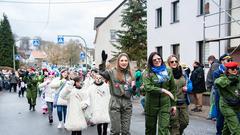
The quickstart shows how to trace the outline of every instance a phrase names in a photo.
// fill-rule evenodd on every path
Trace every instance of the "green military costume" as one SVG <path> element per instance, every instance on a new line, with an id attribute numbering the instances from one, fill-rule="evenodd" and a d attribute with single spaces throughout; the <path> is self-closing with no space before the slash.
<path id="1" fill-rule="evenodd" d="M 29 75 L 25 77 L 24 76 L 24 80 L 27 84 L 27 96 L 26 96 L 28 100 L 28 102 L 30 106 L 29 110 L 33 109 L 35 111 L 36 100 L 37 96 L 37 85 L 40 80 L 38 80 L 40 79 L 36 77 L 35 74 L 31 74 Z"/>
<path id="2" fill-rule="evenodd" d="M 108 70 L 106 70 L 106 66 L 105 61 L 107 59 L 103 59 L 103 63 L 99 65 L 99 72 L 105 79 L 109 81 L 110 92 L 111 96 L 109 104 L 109 112 L 111 124 L 111 129 L 110 134 L 113 135 L 130 135 L 130 125 L 132 113 L 132 105 L 131 98 L 134 92 L 131 85 L 132 78 L 131 79 L 130 73 L 128 69 L 124 69 L 120 71 L 116 68 Z M 124 76 L 125 80 L 121 82 L 116 78 L 117 76 L 117 72 L 122 72 Z M 119 59 L 122 55 L 126 55 L 124 54 L 120 54 L 118 58 Z"/>
<path id="3" fill-rule="evenodd" d="M 186 80 L 184 76 L 183 76 L 178 79 L 175 79 L 176 89 L 177 104 L 177 108 L 176 115 L 172 116 L 171 115 L 170 124 L 170 129 L 171 135 L 180 135 L 182 134 L 184 130 L 187 126 L 189 122 L 189 118 L 188 114 L 186 101 L 185 94 L 183 92 L 183 87 L 186 86 Z"/>
<path id="4" fill-rule="evenodd" d="M 223 135 L 240 135 L 240 121 L 237 115 L 239 115 L 240 113 L 240 78 L 239 74 L 237 75 L 226 75 L 219 77 L 221 78 L 216 79 L 215 83 L 219 90 L 220 96 L 220 109 L 224 117 L 224 126 L 222 132 Z"/>
<path id="5" fill-rule="evenodd" d="M 146 69 L 143 75 L 143 80 L 145 96 L 145 128 L 146 126 L 145 134 L 148 135 L 156 135 L 156 126 L 158 121 L 158 134 L 161 135 L 170 135 L 169 129 L 170 115 L 170 109 L 172 106 L 176 106 L 176 102 L 170 98 L 170 97 L 165 94 L 161 93 L 161 88 L 163 88 L 171 92 L 174 96 L 175 97 L 176 92 L 175 94 L 176 89 L 174 79 L 171 70 L 167 68 L 167 73 L 169 77 L 168 80 L 161 83 L 158 82 L 159 80 L 156 74 L 148 69 Z"/>

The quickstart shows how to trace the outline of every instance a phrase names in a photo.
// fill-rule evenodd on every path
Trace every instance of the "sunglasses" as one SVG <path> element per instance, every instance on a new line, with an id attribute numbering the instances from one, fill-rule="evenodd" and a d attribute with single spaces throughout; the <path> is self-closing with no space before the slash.
<path id="1" fill-rule="evenodd" d="M 161 58 L 160 58 L 153 59 L 154 62 L 159 61 L 161 61 Z"/>
<path id="2" fill-rule="evenodd" d="M 233 70 L 237 70 L 237 68 L 235 67 L 231 67 L 233 68 L 227 68 L 230 69 L 233 71 Z"/>
<path id="3" fill-rule="evenodd" d="M 232 59 L 228 59 L 227 62 L 232 62 L 233 60 Z"/>
<path id="4" fill-rule="evenodd" d="M 171 64 L 175 63 L 178 64 L 178 61 L 170 61 Z"/>

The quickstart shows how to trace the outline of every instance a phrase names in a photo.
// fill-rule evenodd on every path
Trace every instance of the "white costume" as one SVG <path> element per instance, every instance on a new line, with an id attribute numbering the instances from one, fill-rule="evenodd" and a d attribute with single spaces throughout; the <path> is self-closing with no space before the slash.
<path id="1" fill-rule="evenodd" d="M 67 130 L 74 131 L 79 131 L 83 129 L 87 128 L 87 125 L 83 111 L 84 108 L 86 108 L 86 101 L 88 97 L 87 98 L 87 94 L 80 89 L 78 89 L 73 86 L 67 84 L 66 88 L 62 90 L 61 94 L 60 92 L 60 97 L 66 100 L 67 100 L 67 106 L 68 106 L 67 110 L 67 114 L 66 118 L 65 127 Z"/>
<path id="2" fill-rule="evenodd" d="M 90 100 L 89 106 L 88 110 L 89 109 L 91 113 L 91 117 L 90 121 L 95 124 L 106 123 L 110 123 L 109 111 L 108 110 L 109 107 L 110 93 L 108 84 L 104 83 L 101 85 L 96 85 L 94 82 L 92 85 L 87 88 L 88 95 Z"/>

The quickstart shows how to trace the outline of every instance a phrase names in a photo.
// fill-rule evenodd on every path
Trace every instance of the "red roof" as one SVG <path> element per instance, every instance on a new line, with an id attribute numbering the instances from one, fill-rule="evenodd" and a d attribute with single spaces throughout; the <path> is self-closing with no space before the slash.
<path id="1" fill-rule="evenodd" d="M 47 58 L 47 56 L 45 52 L 43 51 L 37 51 L 35 50 L 31 52 L 32 57 L 33 57 L 37 59 L 42 59 Z"/>

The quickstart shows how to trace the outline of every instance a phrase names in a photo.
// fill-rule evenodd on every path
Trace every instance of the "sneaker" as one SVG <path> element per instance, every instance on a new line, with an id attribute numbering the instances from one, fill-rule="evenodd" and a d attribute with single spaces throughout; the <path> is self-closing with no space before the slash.
<path id="1" fill-rule="evenodd" d="M 62 129 L 62 122 L 59 122 L 58 126 L 56 127 L 60 129 L 61 127 Z"/>
<path id="2" fill-rule="evenodd" d="M 61 122 L 61 128 L 65 128 L 64 123 L 65 122 Z"/>

